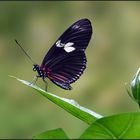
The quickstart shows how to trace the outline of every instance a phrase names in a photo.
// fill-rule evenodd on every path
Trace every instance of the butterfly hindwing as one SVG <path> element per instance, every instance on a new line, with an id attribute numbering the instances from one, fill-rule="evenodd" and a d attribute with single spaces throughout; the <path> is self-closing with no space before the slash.
<path id="1" fill-rule="evenodd" d="M 50 66 L 49 64 L 49 70 L 50 70 L 48 74 L 49 79 L 56 84 L 61 87 L 66 89 L 67 87 L 69 90 L 69 86 L 64 87 L 66 86 L 64 85 L 69 85 L 77 80 L 81 76 L 83 72 L 86 67 L 86 57 L 84 52 L 82 51 L 76 51 L 78 52 L 74 52 L 69 55 L 65 57 L 65 60 L 62 55 L 62 58 L 58 58 L 60 59 L 60 62 L 59 63 L 54 61 L 53 63 L 53 60 Z"/>
<path id="2" fill-rule="evenodd" d="M 62 88 L 67 89 L 71 89 L 71 88 L 70 84 L 76 81 L 81 75 L 86 67 L 86 57 L 84 52 L 90 40 L 92 33 L 92 27 L 90 21 L 87 19 L 82 19 L 76 22 L 67 29 L 59 38 L 51 48 L 46 55 L 43 61 L 41 66 L 42 70 L 46 73 L 46 77 L 48 77 L 54 83 Z"/>

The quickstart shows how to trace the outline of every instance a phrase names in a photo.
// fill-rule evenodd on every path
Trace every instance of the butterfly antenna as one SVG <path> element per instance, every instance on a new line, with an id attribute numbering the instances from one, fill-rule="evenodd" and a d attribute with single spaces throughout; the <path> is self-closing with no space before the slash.
<path id="1" fill-rule="evenodd" d="M 33 64 L 36 64 L 31 57 L 23 48 L 15 38 L 16 45 L 17 44 L 19 46 L 24 53 L 30 60 Z"/>

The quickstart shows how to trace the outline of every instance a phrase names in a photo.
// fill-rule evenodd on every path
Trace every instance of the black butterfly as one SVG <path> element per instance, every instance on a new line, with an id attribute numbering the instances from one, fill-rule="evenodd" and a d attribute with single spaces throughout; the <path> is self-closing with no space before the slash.
<path id="1" fill-rule="evenodd" d="M 74 82 L 81 76 L 83 72 L 86 67 L 86 62 L 87 62 L 85 54 L 85 50 L 91 38 L 92 33 L 92 29 L 91 22 L 87 19 L 81 19 L 70 26 L 59 38 L 50 49 L 44 58 L 42 63 L 41 65 L 35 64 L 33 64 L 33 71 L 37 71 L 38 75 L 36 77 L 36 82 L 38 77 L 42 78 L 46 85 L 46 91 L 47 89 L 47 83 L 45 80 L 46 76 L 48 78 L 54 83 L 60 87 L 67 90 L 71 90 L 72 89 L 70 85 L 70 84 Z M 35 63 L 34 62 L 28 54 L 24 50 L 19 44 L 17 41 L 16 42 L 33 63 Z"/>

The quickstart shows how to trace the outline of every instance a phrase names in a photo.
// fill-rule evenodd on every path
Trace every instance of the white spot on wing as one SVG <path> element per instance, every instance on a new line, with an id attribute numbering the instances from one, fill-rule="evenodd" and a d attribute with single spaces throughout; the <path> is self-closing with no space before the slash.
<path id="1" fill-rule="evenodd" d="M 56 42 L 56 46 L 59 47 L 64 47 L 65 44 L 61 43 L 61 40 L 59 40 Z"/>
<path id="2" fill-rule="evenodd" d="M 59 39 L 56 43 L 56 47 L 61 47 L 59 48 L 64 47 L 64 50 L 69 53 L 70 52 L 74 51 L 76 49 L 73 47 L 74 43 L 73 42 L 69 42 L 65 44 L 60 42 L 62 41 L 60 40 Z"/>
<path id="3" fill-rule="evenodd" d="M 75 29 L 79 28 L 79 25 L 76 25 L 72 26 L 73 29 Z"/>
<path id="4" fill-rule="evenodd" d="M 72 42 L 68 42 L 67 45 L 66 43 L 64 47 L 70 47 L 75 44 Z"/>
<path id="5" fill-rule="evenodd" d="M 65 43 L 64 50 L 69 53 L 70 52 L 74 51 L 76 49 L 71 45 L 75 45 L 74 44 L 73 42 L 68 42 L 66 45 Z"/>
<path id="6" fill-rule="evenodd" d="M 72 26 L 72 29 L 77 29 L 81 31 L 85 31 L 87 29 L 81 26 L 76 24 L 77 25 Z"/>
<path id="7" fill-rule="evenodd" d="M 74 51 L 76 49 L 73 47 L 64 47 L 64 50 L 69 53 L 70 52 Z"/>

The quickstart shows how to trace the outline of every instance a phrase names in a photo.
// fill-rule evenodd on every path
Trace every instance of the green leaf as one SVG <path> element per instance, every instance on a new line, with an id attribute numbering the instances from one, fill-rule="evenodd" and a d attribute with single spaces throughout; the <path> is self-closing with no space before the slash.
<path id="1" fill-rule="evenodd" d="M 40 88 L 35 85 L 32 84 L 24 80 L 22 80 L 12 76 L 9 76 L 15 78 L 19 81 L 28 86 L 31 87 L 37 91 L 42 95 L 47 98 L 51 101 L 53 102 L 65 110 L 70 113 L 74 116 L 80 119 L 88 124 L 94 123 L 93 122 L 97 119 L 102 117 L 102 116 L 86 108 L 81 106 L 75 101 L 71 99 L 63 98 L 48 92 L 47 92 Z"/>
<path id="2" fill-rule="evenodd" d="M 83 139 L 139 139 L 140 137 L 140 113 L 138 112 L 134 113 L 125 113 L 111 116 L 102 118 L 97 120 L 87 128 L 87 130 L 82 134 L 80 138 Z"/>
<path id="3" fill-rule="evenodd" d="M 33 139 L 68 139 L 68 137 L 65 133 L 61 128 L 58 128 L 58 129 L 46 131 L 33 137 Z"/>

